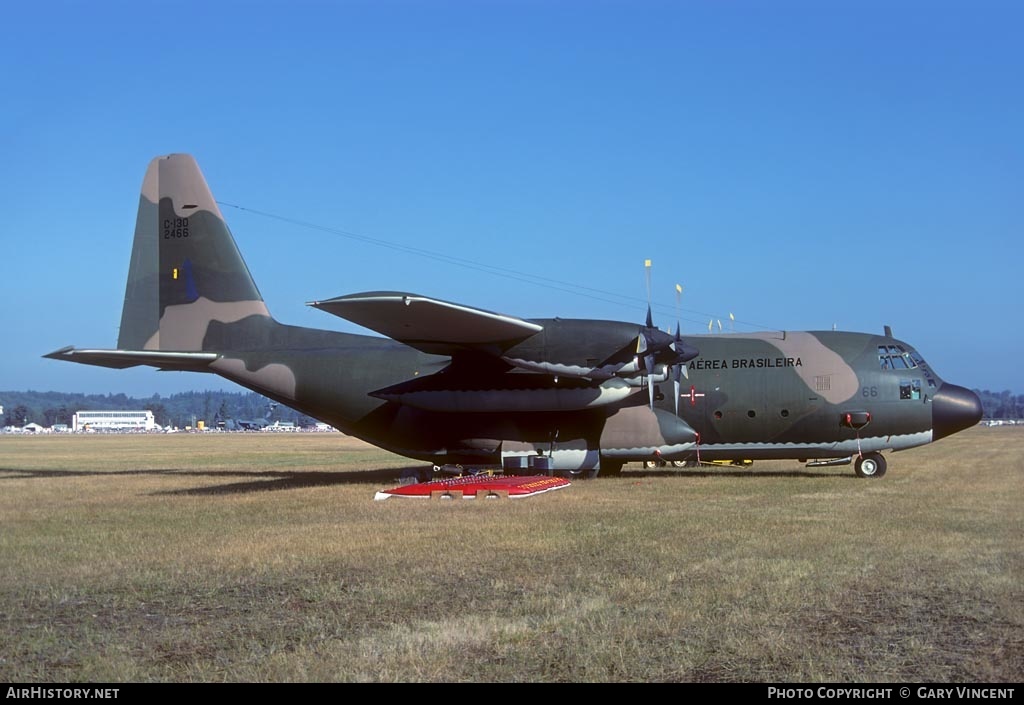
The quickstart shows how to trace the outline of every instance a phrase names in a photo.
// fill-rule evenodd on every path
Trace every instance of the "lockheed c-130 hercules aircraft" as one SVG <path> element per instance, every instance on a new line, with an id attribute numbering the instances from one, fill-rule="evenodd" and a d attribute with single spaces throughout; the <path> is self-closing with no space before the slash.
<path id="1" fill-rule="evenodd" d="M 186 154 L 154 158 L 144 176 L 117 349 L 62 348 L 45 357 L 114 368 L 148 365 L 159 369 L 214 373 L 391 452 L 437 465 L 524 467 L 523 459 L 544 456 L 551 471 L 587 476 L 618 473 L 626 462 L 791 459 L 818 464 L 855 461 L 855 472 L 862 477 L 881 477 L 887 468 L 882 452 L 924 445 L 976 424 L 983 414 L 979 398 L 971 390 L 942 381 L 911 345 L 893 338 L 887 326 L 883 335 L 833 331 L 703 335 L 672 335 L 653 327 L 649 307 L 646 324 L 584 319 L 523 319 L 411 293 L 382 291 L 345 295 L 308 304 L 380 333 L 388 338 L 285 325 L 271 317 L 195 160 Z"/>

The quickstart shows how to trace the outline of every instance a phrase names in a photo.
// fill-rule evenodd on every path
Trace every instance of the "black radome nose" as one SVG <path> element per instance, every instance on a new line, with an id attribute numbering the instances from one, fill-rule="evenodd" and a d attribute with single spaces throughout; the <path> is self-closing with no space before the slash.
<path id="1" fill-rule="evenodd" d="M 978 396 L 972 391 L 960 386 L 944 383 L 933 397 L 932 415 L 933 419 L 933 440 L 945 437 L 979 423 L 983 414 L 982 404 Z"/>

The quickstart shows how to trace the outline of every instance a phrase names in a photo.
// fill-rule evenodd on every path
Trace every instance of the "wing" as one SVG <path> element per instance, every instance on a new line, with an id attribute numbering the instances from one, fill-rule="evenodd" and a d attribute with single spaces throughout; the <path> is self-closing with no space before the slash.
<path id="1" fill-rule="evenodd" d="M 543 326 L 529 321 L 484 310 L 404 292 L 365 292 L 338 297 L 323 301 L 311 301 L 308 305 L 328 312 L 430 354 L 451 355 L 459 351 L 469 349 L 496 355 L 543 330 Z"/>

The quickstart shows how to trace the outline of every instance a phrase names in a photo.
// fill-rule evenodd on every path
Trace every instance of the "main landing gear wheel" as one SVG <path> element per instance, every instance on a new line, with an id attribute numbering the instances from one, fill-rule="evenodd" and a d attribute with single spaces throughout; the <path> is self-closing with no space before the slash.
<path id="1" fill-rule="evenodd" d="M 885 475 L 887 464 L 885 459 L 880 453 L 872 452 L 863 455 L 858 458 L 855 463 L 855 471 L 858 476 L 864 478 L 879 478 Z"/>

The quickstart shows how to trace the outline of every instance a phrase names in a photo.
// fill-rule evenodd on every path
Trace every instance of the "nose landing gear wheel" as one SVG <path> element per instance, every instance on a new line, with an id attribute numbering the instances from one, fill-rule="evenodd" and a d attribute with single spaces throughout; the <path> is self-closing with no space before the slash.
<path id="1" fill-rule="evenodd" d="M 855 465 L 855 471 L 858 476 L 864 478 L 878 478 L 884 476 L 887 465 L 886 461 L 880 453 L 872 452 L 863 455 L 856 460 Z"/>

